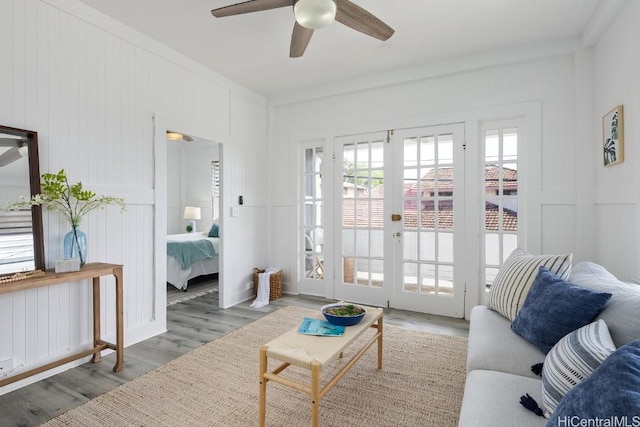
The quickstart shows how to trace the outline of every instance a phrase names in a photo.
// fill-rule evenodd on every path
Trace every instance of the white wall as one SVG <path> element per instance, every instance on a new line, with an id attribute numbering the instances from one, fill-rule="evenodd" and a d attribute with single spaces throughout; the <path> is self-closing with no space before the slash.
<path id="1" fill-rule="evenodd" d="M 219 159 L 219 144 L 212 142 L 206 142 L 202 141 L 194 142 L 174 141 L 168 140 L 167 145 L 168 153 L 167 172 L 167 183 L 168 191 L 167 234 L 173 234 L 186 233 L 186 226 L 188 221 L 183 218 L 185 206 L 201 207 L 201 219 L 196 221 L 196 231 L 201 232 L 207 231 L 213 222 L 211 196 L 212 192 L 211 181 L 211 162 Z"/>
<path id="2" fill-rule="evenodd" d="M 167 174 L 167 234 L 176 234 L 185 232 L 183 214 L 184 207 L 183 196 L 183 169 L 182 165 L 183 161 L 183 150 L 180 142 L 168 140 L 166 145 L 167 151 L 167 158 L 172 160 L 167 162 L 166 170 Z"/>
<path id="3" fill-rule="evenodd" d="M 277 188 L 272 197 L 272 230 L 280 237 L 271 244 L 271 262 L 285 267 L 285 271 L 296 272 L 297 176 L 297 141 L 326 138 L 330 141 L 336 136 L 357 133 L 444 123 L 465 122 L 467 150 L 477 148 L 479 141 L 478 128 L 481 121 L 508 118 L 501 116 L 529 108 L 531 118 L 522 147 L 526 155 L 521 155 L 521 168 L 529 172 L 522 215 L 527 217 L 525 247 L 535 253 L 560 253 L 573 252 L 577 260 L 591 257 L 592 248 L 584 247 L 578 234 L 589 218 L 576 219 L 576 211 L 585 208 L 578 205 L 576 174 L 579 159 L 575 123 L 583 121 L 582 112 L 576 109 L 576 93 L 587 90 L 577 77 L 583 73 L 579 60 L 579 44 L 575 41 L 537 50 L 526 60 L 528 52 L 524 49 L 511 58 L 508 53 L 481 56 L 462 61 L 380 77 L 377 81 L 353 82 L 354 90 L 349 93 L 324 96 L 333 92 L 331 88 L 308 93 L 314 98 L 306 100 L 304 95 L 274 101 L 272 108 L 271 162 L 287 166 L 272 169 L 272 187 Z M 480 287 L 467 290 L 467 311 L 481 300 Z M 295 278 L 286 281 L 285 290 L 296 292 L 297 288 Z M 469 283 L 477 283 L 477 271 L 470 271 Z M 412 77 L 406 81 L 394 81 L 408 76 Z M 339 90 L 346 90 L 346 82 Z"/>
<path id="4" fill-rule="evenodd" d="M 584 147 L 595 153 L 593 161 L 585 166 L 595 171 L 593 183 L 596 221 L 595 260 L 603 265 L 622 280 L 640 280 L 640 241 L 639 237 L 640 209 L 640 152 L 638 145 L 640 134 L 640 53 L 640 1 L 626 1 L 618 14 L 594 48 L 593 54 L 594 106 L 592 120 L 595 132 L 589 140 L 584 141 Z M 614 166 L 604 167 L 602 157 L 602 116 L 619 104 L 623 105 L 625 147 L 624 162 Z"/>
<path id="5" fill-rule="evenodd" d="M 220 234 L 225 245 L 221 257 L 223 264 L 222 271 L 224 275 L 231 274 L 237 279 L 237 291 L 240 298 L 248 299 L 253 297 L 253 267 L 264 268 L 269 260 L 268 243 L 274 234 L 269 226 L 270 175 L 272 170 L 283 166 L 270 162 L 266 142 L 267 126 L 265 108 L 242 95 L 237 93 L 231 95 L 231 131 L 233 144 L 224 146 L 221 157 L 222 183 L 222 197 L 223 203 Z M 224 306 L 228 307 L 236 303 L 239 299 L 228 299 L 226 294 L 221 294 Z M 238 207 L 238 216 L 234 217 L 230 216 L 231 207 Z M 243 195 L 244 203 L 241 207 L 237 199 Z M 227 179 L 231 173 L 235 179 Z M 278 192 L 277 188 L 272 191 Z"/>
<path id="6" fill-rule="evenodd" d="M 127 345 L 166 330 L 166 319 L 164 267 L 161 262 L 165 245 L 155 221 L 166 221 L 166 154 L 155 156 L 154 148 L 165 131 L 156 129 L 159 124 L 228 145 L 225 156 L 231 166 L 223 171 L 223 181 L 230 183 L 235 193 L 252 194 L 247 188 L 262 180 L 266 166 L 247 151 L 263 157 L 266 127 L 264 99 L 138 33 L 73 0 L 5 0 L 0 3 L 0 16 L 4 17 L 0 30 L 0 122 L 5 125 L 38 131 L 41 173 L 65 169 L 72 181 L 81 180 L 86 187 L 98 193 L 124 197 L 128 210 L 123 214 L 112 207 L 89 214 L 80 226 L 89 236 L 88 260 L 124 264 L 125 340 Z M 11 357 L 17 373 L 65 356 L 87 347 L 91 339 L 89 286 L 86 282 L 66 284 L 0 296 L 0 361 Z M 62 255 L 62 238 L 70 227 L 55 215 L 44 214 L 46 262 L 50 268 Z M 226 307 L 247 297 L 246 276 L 250 271 L 225 267 L 221 293 Z M 267 257 L 249 233 L 239 233 L 225 255 L 226 263 L 245 255 L 245 248 L 251 247 L 256 256 L 243 259 L 255 265 Z M 113 341 L 115 332 L 113 278 L 108 278 L 103 287 L 102 336 Z M 262 216 L 244 215 L 228 224 L 248 229 L 265 228 Z M 62 367 L 2 388 L 2 394 L 56 372 Z M 255 197 L 256 210 L 265 211 L 262 201 Z"/>

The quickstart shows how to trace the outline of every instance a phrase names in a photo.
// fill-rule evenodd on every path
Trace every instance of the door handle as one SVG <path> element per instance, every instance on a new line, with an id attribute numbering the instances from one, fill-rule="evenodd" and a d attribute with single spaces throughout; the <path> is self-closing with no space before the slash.
<path id="1" fill-rule="evenodd" d="M 392 214 L 391 216 L 391 220 L 394 222 L 401 221 L 402 217 L 400 214 Z"/>

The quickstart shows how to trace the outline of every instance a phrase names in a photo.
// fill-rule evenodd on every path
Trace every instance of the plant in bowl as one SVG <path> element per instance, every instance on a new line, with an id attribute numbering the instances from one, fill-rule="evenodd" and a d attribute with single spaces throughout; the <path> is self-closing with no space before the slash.
<path id="1" fill-rule="evenodd" d="M 327 321 L 335 325 L 348 326 L 354 325 L 360 322 L 366 313 L 365 309 L 362 307 L 357 305 L 345 303 L 334 303 L 323 306 L 321 310 Z"/>

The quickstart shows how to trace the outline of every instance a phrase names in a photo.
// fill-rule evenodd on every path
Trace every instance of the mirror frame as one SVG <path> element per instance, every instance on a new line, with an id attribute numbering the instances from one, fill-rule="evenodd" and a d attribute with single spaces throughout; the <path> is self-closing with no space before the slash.
<path id="1" fill-rule="evenodd" d="M 31 196 L 41 193 L 38 146 L 38 136 L 37 132 L 23 129 L 9 127 L 0 125 L 0 133 L 3 133 L 20 137 L 26 139 L 28 146 L 29 175 Z M 44 234 L 42 216 L 42 206 L 32 206 L 31 210 L 32 216 L 32 227 L 34 247 L 34 269 L 45 271 L 44 240 Z"/>

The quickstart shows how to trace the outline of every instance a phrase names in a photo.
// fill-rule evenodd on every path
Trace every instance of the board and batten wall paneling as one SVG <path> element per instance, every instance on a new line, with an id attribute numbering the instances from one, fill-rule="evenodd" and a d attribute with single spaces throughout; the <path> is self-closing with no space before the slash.
<path id="1" fill-rule="evenodd" d="M 621 9 L 594 47 L 593 52 L 594 109 L 592 120 L 595 130 L 593 138 L 583 143 L 584 148 L 596 152 L 593 164 L 585 166 L 594 170 L 594 198 L 596 214 L 596 262 L 600 263 L 622 280 L 640 283 L 640 241 L 638 237 L 640 218 L 640 152 L 637 145 L 640 138 L 640 54 L 640 25 L 640 2 L 631 1 L 623 3 Z M 602 116 L 618 105 L 623 105 L 624 131 L 624 160 L 621 164 L 603 167 L 602 128 Z"/>
<path id="2" fill-rule="evenodd" d="M 503 59 L 479 68 L 469 63 L 469 69 L 457 69 L 450 72 L 405 82 L 393 82 L 351 93 L 296 101 L 273 106 L 273 128 L 269 151 L 272 159 L 287 159 L 285 168 L 271 169 L 272 187 L 283 190 L 272 193 L 272 206 L 291 211 L 273 218 L 272 230 L 280 230 L 282 240 L 296 242 L 297 224 L 285 222 L 296 217 L 297 160 L 291 146 L 296 139 L 325 138 L 375 131 L 462 122 L 469 131 L 478 123 L 520 117 L 524 112 L 520 106 L 535 103 L 538 107 L 531 110 L 529 125 L 537 128 L 524 130 L 522 143 L 528 154 L 519 160 L 522 168 L 527 170 L 526 196 L 527 224 L 526 247 L 532 251 L 552 251 L 572 247 L 575 253 L 583 250 L 576 246 L 576 223 L 570 213 L 574 207 L 576 186 L 574 156 L 576 145 L 574 120 L 583 119 L 575 117 L 574 90 L 581 90 L 574 83 L 577 70 L 573 51 L 559 53 L 551 48 L 549 55 L 511 61 Z M 298 256 L 297 247 L 292 247 L 282 252 L 279 244 L 274 242 L 271 247 L 277 262 L 285 262 Z M 544 231 L 548 225 L 553 229 L 565 228 L 575 230 L 562 236 L 574 239 L 568 242 Z M 469 309 L 480 302 L 480 290 L 467 291 Z M 466 145 L 481 145 L 480 135 L 465 132 Z M 541 213 L 561 210 L 563 214 L 557 220 Z M 481 163 L 481 159 L 471 158 L 465 161 Z M 570 194 L 569 200 L 558 196 Z M 475 275 L 468 282 L 477 283 Z M 326 295 L 332 295 L 328 284 Z M 288 284 L 293 292 L 296 284 Z"/>
<path id="3" fill-rule="evenodd" d="M 221 254 L 222 270 L 225 280 L 228 274 L 233 275 L 235 282 L 233 290 L 226 286 L 220 291 L 221 307 L 229 307 L 242 300 L 253 298 L 252 275 L 254 267 L 264 267 L 270 265 L 273 257 L 267 249 L 267 243 L 271 237 L 268 220 L 270 199 L 270 172 L 275 166 L 268 162 L 266 139 L 266 108 L 258 104 L 251 99 L 238 93 L 231 93 L 230 102 L 230 120 L 229 125 L 231 137 L 230 143 L 221 145 L 220 150 L 222 182 L 221 236 L 225 246 Z M 231 216 L 231 207 L 238 208 L 238 216 Z M 237 199 L 242 194 L 245 203 L 240 207 Z"/>
<path id="4" fill-rule="evenodd" d="M 265 102 L 263 98 L 220 76 L 74 0 L 5 0 L 0 3 L 0 16 L 4 17 L 0 32 L 0 54 L 4 65 L 0 69 L 0 124 L 38 131 L 41 173 L 54 172 L 64 168 L 71 182 L 82 181 L 83 185 L 99 194 L 124 197 L 128 209 L 123 213 L 113 206 L 91 212 L 82 221 L 81 228 L 88 236 L 88 260 L 124 264 L 125 344 L 129 345 L 164 331 L 166 307 L 158 303 L 167 284 L 155 280 L 157 273 L 154 258 L 157 191 L 167 191 L 155 188 L 153 114 L 160 114 L 173 123 L 184 123 L 185 131 L 214 140 L 240 144 L 242 149 L 230 149 L 227 157 L 233 166 L 226 178 L 230 183 L 243 175 L 245 152 L 255 152 L 253 145 L 264 147 L 265 131 Z M 0 320 L 5 327 L 0 329 L 0 360 L 13 359 L 12 375 L 63 357 L 89 345 L 91 338 L 91 302 L 90 281 L 83 281 L 0 296 Z M 55 260 L 63 257 L 62 240 L 70 226 L 58 216 L 45 211 L 43 220 L 47 267 L 53 267 Z M 101 315 L 102 335 L 108 341 L 115 337 L 114 278 L 103 278 Z M 229 267 L 228 282 L 246 282 L 232 269 L 233 263 L 251 243 L 250 235 L 228 256 Z M 230 94 L 238 92 L 244 100 L 235 108 L 237 137 L 231 142 Z M 3 394 L 70 367 L 64 366 L 1 388 Z M 260 216 L 249 215 L 242 218 L 244 227 L 263 230 L 264 212 Z M 243 296 L 238 290 L 225 293 L 229 305 L 239 302 Z M 244 192 L 243 183 L 235 192 Z M 246 186 L 259 180 L 252 178 Z"/>

